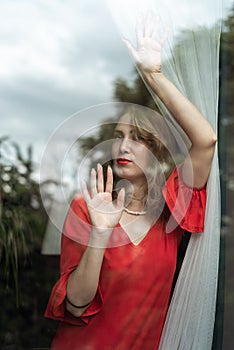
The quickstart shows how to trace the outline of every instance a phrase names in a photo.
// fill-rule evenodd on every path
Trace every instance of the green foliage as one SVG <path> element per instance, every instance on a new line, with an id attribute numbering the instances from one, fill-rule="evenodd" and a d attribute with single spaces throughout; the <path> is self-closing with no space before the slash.
<path id="1" fill-rule="evenodd" d="M 19 307 L 19 297 L 18 276 L 18 272 L 20 260 L 22 257 L 26 257 L 28 253 L 27 245 L 26 245 L 24 233 L 22 229 L 24 223 L 22 217 L 15 209 L 10 212 L 10 218 L 6 217 L 5 219 L 2 215 L 2 220 L 0 224 L 0 230 L 1 242 L 0 251 L 1 263 L 3 263 L 4 269 L 4 274 L 6 282 L 8 285 L 11 276 L 9 275 L 12 273 L 14 281 L 16 292 L 16 303 Z"/>
<path id="2" fill-rule="evenodd" d="M 80 138 L 79 143 L 81 151 L 83 155 L 87 154 L 88 151 L 92 149 L 98 144 L 107 140 L 109 140 L 112 138 L 113 134 L 114 127 L 116 122 L 114 119 L 109 118 L 105 120 L 104 120 L 102 125 L 97 132 L 97 133 L 91 136 L 85 137 Z"/>
<path id="3" fill-rule="evenodd" d="M 78 144 L 79 149 L 83 156 L 84 156 L 91 150 L 95 149 L 95 146 L 100 145 L 101 143 L 112 139 L 113 135 L 114 128 L 116 124 L 115 120 L 110 118 L 106 118 L 108 119 L 104 120 L 102 125 L 97 132 L 97 133 L 91 136 L 85 137 L 79 139 Z M 106 147 L 99 147 L 98 151 L 89 153 L 90 168 L 95 168 L 98 162 L 102 163 L 103 159 L 109 159 L 110 148 Z"/>
<path id="4" fill-rule="evenodd" d="M 218 297 L 224 298 L 224 305 L 217 305 L 222 310 L 219 312 L 224 314 L 225 326 L 223 343 L 218 347 L 228 349 L 233 347 L 233 321 L 234 299 L 233 295 L 234 285 L 233 272 L 232 267 L 234 263 L 234 254 L 233 256 L 234 242 L 233 235 L 234 223 L 233 219 L 234 215 L 234 204 L 233 200 L 234 184 L 234 164 L 233 160 L 234 148 L 234 101 L 233 97 L 234 83 L 234 5 L 229 14 L 223 23 L 223 30 L 221 38 L 220 73 L 220 104 L 219 108 L 220 112 L 219 125 L 219 144 L 220 166 L 221 176 L 222 208 L 222 227 L 221 246 L 220 267 L 219 290 Z M 220 329 L 222 321 L 221 318 L 217 320 L 217 324 L 215 330 Z M 217 350 L 218 348 L 214 346 L 212 350 Z M 215 332 L 215 339 L 217 332 Z"/>
<path id="5" fill-rule="evenodd" d="M 125 79 L 121 78 L 119 78 L 115 81 L 114 86 L 114 99 L 115 99 L 120 102 L 127 102 L 137 104 L 148 107 L 153 109 L 158 110 L 158 109 L 151 95 L 145 85 L 142 79 L 139 75 L 136 70 L 134 70 L 135 78 L 132 84 L 128 83 Z"/>
<path id="6" fill-rule="evenodd" d="M 227 60 L 227 67 L 226 67 L 228 75 L 230 76 L 230 81 L 233 81 L 232 77 L 234 76 L 234 63 L 233 59 L 234 53 L 234 45 L 233 47 L 234 41 L 234 5 L 228 17 L 224 20 L 223 27 L 223 31 L 221 41 L 221 49 L 222 55 L 221 57 Z"/>
<path id="7" fill-rule="evenodd" d="M 32 178 L 33 171 L 32 152 L 32 147 L 28 148 L 26 157 L 23 155 L 18 145 L 9 141 L 6 137 L 0 138 L 0 174 L 1 178 L 0 187 L 1 206 L 0 239 L 0 255 L 1 267 L 3 268 L 5 280 L 7 287 L 12 277 L 14 282 L 16 291 L 16 303 L 19 307 L 18 269 L 21 263 L 25 260 L 32 248 L 32 234 L 31 229 L 35 226 L 38 221 L 38 209 L 42 207 L 39 192 L 38 184 Z"/>
<path id="8" fill-rule="evenodd" d="M 231 153 L 233 152 L 233 137 L 232 137 L 234 129 L 234 102 L 233 98 L 234 80 L 234 17 L 234 5 L 233 8 L 226 20 L 224 22 L 223 28 L 223 32 L 221 38 L 221 46 L 220 69 L 220 87 L 221 107 L 224 114 L 224 127 L 228 126 L 227 131 L 228 132 L 227 136 L 230 143 L 228 145 L 227 151 Z"/>
<path id="9" fill-rule="evenodd" d="M 47 269 L 48 259 L 40 255 L 42 240 L 46 227 L 47 217 L 41 201 L 38 182 L 33 179 L 34 164 L 32 158 L 32 148 L 29 146 L 25 156 L 19 146 L 11 141 L 6 137 L 1 137 L 0 142 L 0 199 L 0 276 L 1 280 L 0 291 L 1 302 L 4 307 L 0 315 L 0 335 L 1 349 L 11 349 L 24 350 L 40 344 L 47 347 L 52 335 L 47 334 L 49 328 L 52 333 L 55 326 L 47 327 L 48 323 L 43 316 L 45 308 L 52 285 L 57 277 L 58 265 L 58 257 L 52 259 L 53 270 Z"/>

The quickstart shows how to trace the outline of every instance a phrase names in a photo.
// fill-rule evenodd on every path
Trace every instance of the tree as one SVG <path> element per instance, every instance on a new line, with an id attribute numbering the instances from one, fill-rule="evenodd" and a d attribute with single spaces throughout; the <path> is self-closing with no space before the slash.
<path id="1" fill-rule="evenodd" d="M 151 95 L 145 85 L 142 79 L 138 74 L 136 69 L 134 69 L 134 73 L 135 77 L 132 84 L 128 83 L 125 79 L 121 78 L 117 78 L 117 79 L 114 83 L 114 99 L 115 99 L 120 102 L 127 102 L 142 105 L 158 111 L 158 109 Z"/>
<path id="2" fill-rule="evenodd" d="M 234 283 L 232 267 L 234 263 L 233 253 L 234 245 L 233 233 L 234 225 L 233 219 L 234 215 L 234 204 L 233 200 L 234 182 L 234 167 L 233 163 L 234 145 L 233 133 L 234 135 L 234 103 L 233 99 L 234 77 L 234 5 L 229 14 L 223 23 L 223 30 L 221 38 L 220 71 L 220 103 L 219 107 L 220 112 L 219 125 L 219 153 L 221 177 L 222 209 L 222 226 L 221 251 L 219 289 L 219 294 L 224 303 L 218 303 L 218 311 L 224 316 L 225 325 L 223 342 L 219 345 L 226 349 L 232 349 L 233 345 L 233 323 L 234 301 Z M 219 322 L 217 321 L 217 329 L 221 321 L 221 316 Z"/>
<path id="3" fill-rule="evenodd" d="M 0 163 L 1 185 L 0 189 L 1 205 L 0 241 L 0 256 L 6 282 L 7 286 L 13 276 L 16 293 L 16 303 L 19 307 L 18 271 L 23 259 L 29 254 L 30 248 L 29 240 L 31 239 L 30 226 L 34 220 L 34 207 L 39 205 L 39 194 L 35 182 L 30 178 L 33 170 L 32 161 L 32 149 L 30 146 L 27 151 L 27 158 L 24 158 L 18 145 L 9 141 L 7 137 L 0 138 Z M 16 159 L 13 165 L 9 158 L 9 154 Z"/>
<path id="4" fill-rule="evenodd" d="M 0 270 L 1 281 L 0 292 L 1 302 L 3 307 L 0 318 L 0 340 L 2 349 L 25 349 L 37 344 L 43 341 L 41 334 L 42 329 L 46 327 L 46 323 L 42 316 L 50 289 L 56 274 L 52 271 L 47 271 L 45 261 L 40 253 L 42 240 L 45 230 L 47 220 L 47 216 L 43 207 L 39 190 L 39 184 L 33 179 L 34 165 L 32 158 L 32 147 L 29 146 L 25 156 L 17 144 L 11 141 L 6 137 L 0 138 L 0 196 L 1 200 L 0 207 L 0 257 L 1 261 Z M 47 335 L 44 330 L 43 334 Z"/>

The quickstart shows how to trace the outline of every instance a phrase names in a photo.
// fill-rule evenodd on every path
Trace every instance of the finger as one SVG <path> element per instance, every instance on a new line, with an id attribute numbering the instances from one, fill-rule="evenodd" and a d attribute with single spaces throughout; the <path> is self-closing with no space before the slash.
<path id="1" fill-rule="evenodd" d="M 142 26 L 142 16 L 138 16 L 137 18 L 136 25 L 136 30 L 137 44 L 138 48 L 142 46 L 143 35 Z"/>
<path id="2" fill-rule="evenodd" d="M 97 167 L 97 191 L 100 192 L 104 192 L 104 188 L 103 175 L 103 169 L 102 167 L 98 162 Z"/>
<path id="3" fill-rule="evenodd" d="M 112 168 L 109 166 L 108 165 L 107 174 L 106 187 L 105 191 L 111 193 L 112 193 L 113 189 L 113 175 Z"/>
<path id="4" fill-rule="evenodd" d="M 138 61 L 138 54 L 134 47 L 133 46 L 131 42 L 126 39 L 123 39 L 123 41 L 127 47 L 133 57 L 135 61 Z"/>
<path id="5" fill-rule="evenodd" d="M 152 20 L 150 12 L 148 11 L 145 21 L 144 28 L 144 36 L 146 37 L 150 37 L 152 34 Z"/>
<path id="6" fill-rule="evenodd" d="M 94 197 L 97 193 L 96 177 L 96 172 L 94 168 L 92 168 L 91 173 L 90 186 L 91 192 L 91 196 Z"/>
<path id="7" fill-rule="evenodd" d="M 117 201 L 116 206 L 117 210 L 122 210 L 124 206 L 125 198 L 125 190 L 123 187 L 119 192 L 117 197 Z"/>
<path id="8" fill-rule="evenodd" d="M 90 200 L 91 199 L 88 191 L 87 186 L 85 181 L 82 181 L 81 186 L 82 193 L 86 203 L 87 203 L 87 205 Z"/>
<path id="9" fill-rule="evenodd" d="M 158 24 L 160 19 L 159 16 L 155 16 L 153 22 L 153 29 L 151 37 L 155 39 L 159 38 L 158 37 Z"/>

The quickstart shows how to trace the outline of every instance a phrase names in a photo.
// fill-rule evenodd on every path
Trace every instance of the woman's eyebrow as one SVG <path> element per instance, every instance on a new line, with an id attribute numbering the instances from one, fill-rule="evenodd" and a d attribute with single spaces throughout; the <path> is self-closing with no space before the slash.
<path id="1" fill-rule="evenodd" d="M 124 131 L 120 129 L 115 129 L 114 132 L 124 133 Z M 132 134 L 136 132 L 134 128 L 133 127 L 130 131 L 129 129 L 129 133 Z"/>
<path id="2" fill-rule="evenodd" d="M 123 134 L 123 131 L 121 130 L 115 129 L 114 132 L 115 133 Z"/>

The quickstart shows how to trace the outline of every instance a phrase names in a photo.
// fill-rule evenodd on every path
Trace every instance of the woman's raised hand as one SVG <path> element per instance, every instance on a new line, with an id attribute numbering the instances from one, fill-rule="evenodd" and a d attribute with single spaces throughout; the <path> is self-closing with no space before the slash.
<path id="1" fill-rule="evenodd" d="M 138 18 L 137 23 L 136 29 L 137 43 L 137 48 L 135 48 L 129 40 L 123 39 L 126 45 L 133 57 L 137 65 L 142 72 L 143 73 L 156 73 L 161 72 L 162 50 L 164 44 L 168 36 L 168 31 L 166 29 L 161 39 L 159 38 L 158 31 L 159 17 L 149 13 L 148 14 L 145 19 L 144 24 L 141 17 Z"/>
<path id="2" fill-rule="evenodd" d="M 96 232 L 102 232 L 106 230 L 112 230 L 118 223 L 120 219 L 124 206 L 125 193 L 124 189 L 121 189 L 115 201 L 114 202 L 112 198 L 113 182 L 113 173 L 111 167 L 108 167 L 107 172 L 107 178 L 105 187 L 104 189 L 103 168 L 99 163 L 97 166 L 97 170 L 93 169 L 91 170 L 90 189 L 90 193 L 87 189 L 86 183 L 84 181 L 82 185 L 82 190 L 88 209 L 92 225 Z"/>

